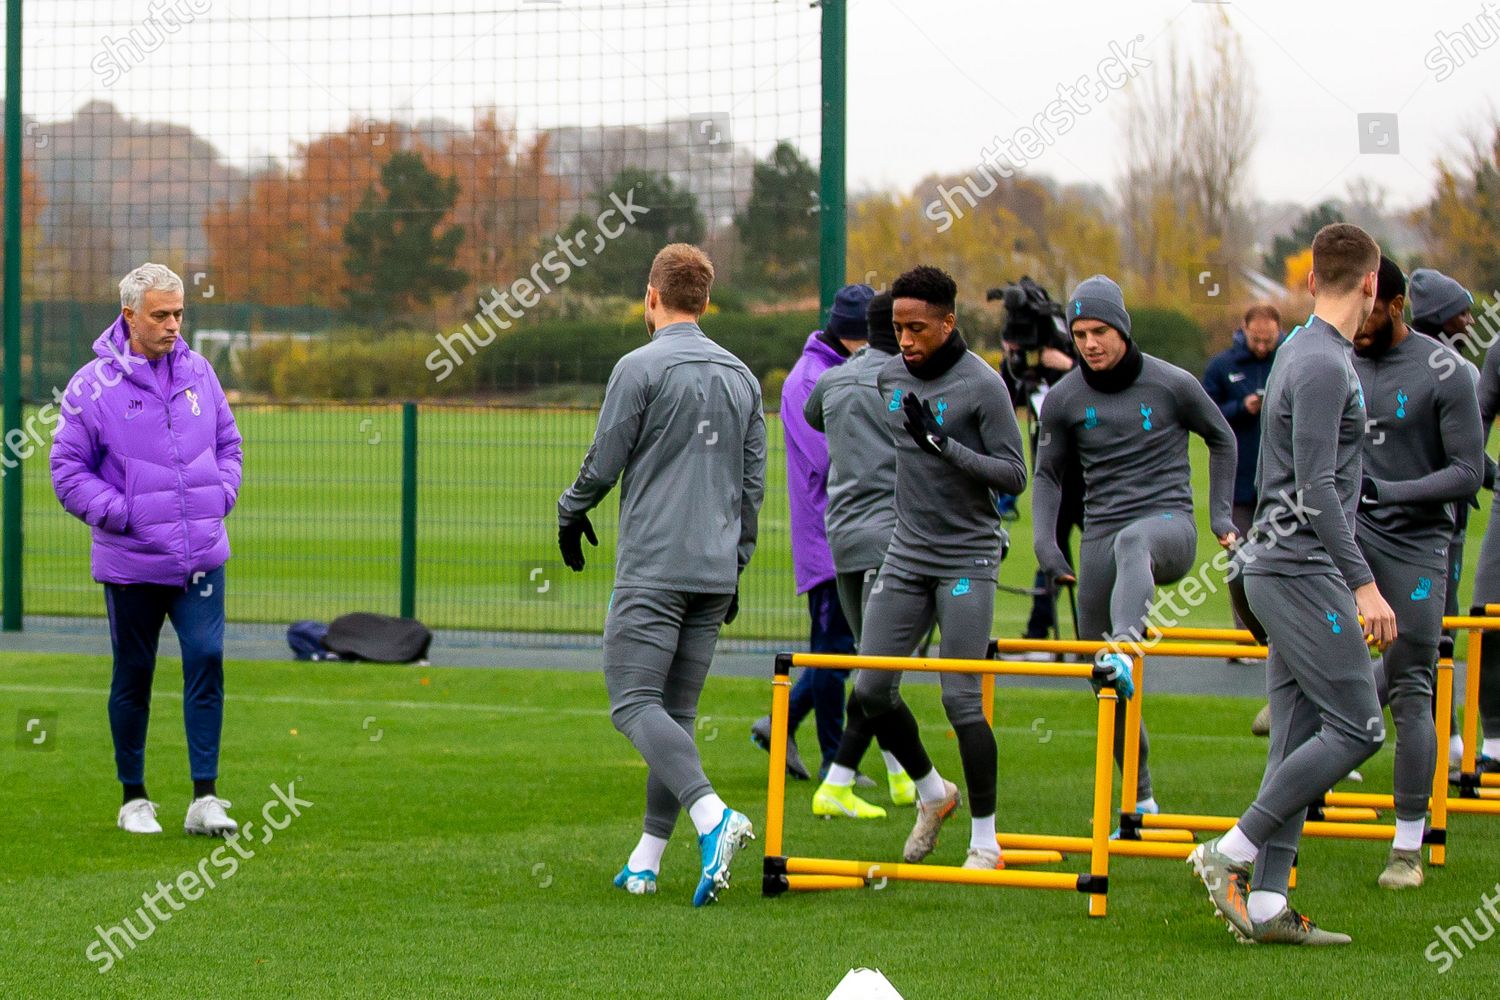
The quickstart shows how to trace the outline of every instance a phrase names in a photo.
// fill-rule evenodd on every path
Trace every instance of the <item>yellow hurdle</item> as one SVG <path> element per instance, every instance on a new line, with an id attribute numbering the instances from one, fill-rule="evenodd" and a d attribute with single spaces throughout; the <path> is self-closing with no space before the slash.
<path id="1" fill-rule="evenodd" d="M 785 892 L 849 889 L 896 880 L 1078 891 L 1089 896 L 1089 916 L 1105 916 L 1110 846 L 1109 836 L 1112 784 L 1112 753 L 1116 692 L 1106 685 L 1097 692 L 1097 725 L 1091 837 L 1075 839 L 1088 844 L 1089 871 L 1081 873 L 1018 870 L 1024 865 L 1061 863 L 1065 852 L 1052 845 L 1016 846 L 1007 852 L 1000 836 L 996 836 L 1006 868 L 982 871 L 945 866 L 787 856 L 784 851 L 785 755 L 791 668 L 951 672 L 983 675 L 986 715 L 993 722 L 993 689 L 996 674 L 1089 679 L 1094 674 L 1091 665 L 1018 661 L 846 656 L 826 654 L 778 654 L 772 682 L 771 740 L 762 885 L 763 895 L 774 896 Z M 1160 845 L 1177 851 L 1185 845 Z"/>

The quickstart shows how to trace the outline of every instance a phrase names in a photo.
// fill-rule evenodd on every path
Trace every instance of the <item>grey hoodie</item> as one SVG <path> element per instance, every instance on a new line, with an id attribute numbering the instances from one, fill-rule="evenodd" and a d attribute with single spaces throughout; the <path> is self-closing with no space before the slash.
<path id="1" fill-rule="evenodd" d="M 821 374 L 803 409 L 808 425 L 826 435 L 829 459 L 825 524 L 835 567 L 839 574 L 877 569 L 882 563 L 895 526 L 896 448 L 878 383 L 878 372 L 893 356 L 868 346 L 859 350 L 846 362 Z"/>
<path id="2" fill-rule="evenodd" d="M 575 481 L 557 502 L 560 525 L 590 510 L 622 479 L 615 586 L 699 593 L 732 593 L 754 549 L 765 478 L 766 434 L 759 384 L 740 359 L 708 338 L 695 323 L 677 323 L 658 329 L 653 340 L 619 360 L 609 380 L 594 439 Z"/>
<path id="3" fill-rule="evenodd" d="M 1354 540 L 1355 514 L 1359 497 L 1366 415 L 1363 389 L 1353 365 L 1353 346 L 1330 324 L 1315 315 L 1284 339 L 1273 363 L 1262 408 L 1262 434 L 1255 523 L 1236 555 L 1246 574 L 1295 576 L 1311 572 L 1338 573 L 1351 591 L 1374 579 Z"/>

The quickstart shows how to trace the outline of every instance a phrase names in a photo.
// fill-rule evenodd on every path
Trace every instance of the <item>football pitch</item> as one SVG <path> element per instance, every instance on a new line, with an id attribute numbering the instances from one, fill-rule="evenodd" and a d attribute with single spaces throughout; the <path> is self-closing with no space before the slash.
<path id="1" fill-rule="evenodd" d="M 609 495 L 592 516 L 602 545 L 587 550 L 589 565 L 581 575 L 565 571 L 556 552 L 555 501 L 575 475 L 592 436 L 596 414 L 583 410 L 424 406 L 420 412 L 417 459 L 416 616 L 432 627 L 534 632 L 598 634 L 612 583 L 618 498 Z M 391 406 L 241 406 L 235 411 L 245 443 L 244 483 L 238 505 L 227 522 L 234 554 L 229 566 L 228 615 L 233 621 L 287 623 L 300 618 L 328 619 L 353 610 L 398 613 L 402 462 L 401 409 Z M 52 492 L 44 455 L 29 460 L 26 473 L 26 604 L 27 614 L 103 616 L 102 594 L 88 574 L 88 530 L 62 510 Z M 742 581 L 742 617 L 724 633 L 727 639 L 768 639 L 779 645 L 807 634 L 807 612 L 792 579 L 784 452 L 779 419 L 769 414 L 767 481 L 758 548 Z M 1006 523 L 1012 546 L 999 574 L 1002 586 L 1029 588 L 1034 572 L 1029 491 L 1018 502 L 1019 518 Z M 1220 551 L 1207 526 L 1207 452 L 1196 437 L 1191 441 L 1200 567 Z M 1030 609 L 1030 598 L 1002 591 L 997 597 L 994 635 L 1020 635 Z M 1181 625 L 1224 626 L 1230 623 L 1227 599 L 1219 587 Z M 1484 493 L 1485 511 L 1471 512 L 1463 590 L 1470 589 L 1491 498 Z M 1063 601 L 1063 634 L 1071 636 L 1071 619 Z"/>
<path id="2" fill-rule="evenodd" d="M 761 898 L 759 842 L 736 859 L 734 885 L 715 907 L 691 908 L 697 858 L 685 817 L 666 856 L 659 895 L 631 898 L 609 884 L 638 835 L 644 767 L 609 721 L 602 679 L 594 674 L 358 664 L 230 663 L 220 790 L 247 829 L 239 858 L 180 830 L 188 793 L 179 683 L 169 660 L 158 679 L 146 775 L 166 833 L 132 838 L 113 827 L 118 801 L 106 716 L 108 659 L 93 656 L 0 654 L 0 720 L 16 729 L 0 746 L 0 781 L 7 790 L 0 839 L 0 996 L 29 998 L 223 995 L 242 997 L 825 997 L 850 967 L 879 967 L 906 997 L 1490 997 L 1500 971 L 1500 944 L 1492 938 L 1441 964 L 1434 927 L 1470 922 L 1499 889 L 1500 822 L 1482 817 L 1452 817 L 1449 860 L 1420 890 L 1394 894 L 1375 887 L 1385 844 L 1306 840 L 1293 904 L 1326 926 L 1353 934 L 1353 946 L 1329 950 L 1237 946 L 1214 917 L 1200 885 L 1180 861 L 1113 860 L 1108 918 L 1091 921 L 1078 893 L 891 883 L 880 889 Z M 1084 691 L 1001 688 L 997 704 L 1002 829 L 1085 834 L 1093 747 L 1093 702 Z M 1237 813 L 1255 793 L 1266 745 L 1247 733 L 1253 699 L 1149 695 L 1157 797 L 1172 811 Z M 764 830 L 767 757 L 747 741 L 747 725 L 770 704 L 767 681 L 711 677 L 702 702 L 696 738 L 720 793 Z M 815 821 L 809 814 L 810 784 L 790 783 L 786 846 L 789 852 L 882 861 L 897 857 L 910 814 L 868 823 Z M 908 686 L 938 766 L 961 773 L 933 685 Z M 133 950 L 114 927 L 145 929 L 142 896 L 191 872 L 196 897 L 181 889 Z M 957 865 L 967 843 L 962 810 L 932 860 Z M 1390 788 L 1391 744 L 1365 767 L 1366 791 Z"/>

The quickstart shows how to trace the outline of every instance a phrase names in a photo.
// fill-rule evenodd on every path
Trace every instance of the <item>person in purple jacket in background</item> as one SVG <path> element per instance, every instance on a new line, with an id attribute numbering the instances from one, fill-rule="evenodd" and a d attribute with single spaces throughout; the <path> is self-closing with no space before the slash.
<path id="1" fill-rule="evenodd" d="M 787 488 L 790 506 L 793 566 L 798 595 L 806 594 L 811 620 L 809 651 L 817 653 L 854 654 L 855 638 L 838 600 L 836 574 L 825 526 L 829 461 L 826 437 L 808 425 L 803 408 L 821 373 L 844 362 L 868 340 L 867 309 L 875 291 L 868 285 L 858 284 L 842 287 L 835 297 L 826 328 L 810 335 L 782 387 L 780 410 L 786 448 Z M 825 774 L 843 733 L 846 671 L 803 670 L 790 694 L 787 754 L 787 772 L 803 781 L 811 778 L 795 745 L 795 730 L 810 712 L 815 714 L 822 761 L 821 772 Z M 751 726 L 752 741 L 768 751 L 770 743 L 770 716 L 764 716 Z"/>
<path id="2" fill-rule="evenodd" d="M 70 380 L 51 455 L 53 489 L 66 510 L 92 528 L 91 566 L 93 578 L 104 586 L 113 654 L 109 717 L 123 799 L 116 825 L 130 833 L 162 832 L 144 783 L 145 747 L 158 642 L 164 620 L 170 617 L 181 647 L 184 684 L 184 717 L 194 793 L 183 826 L 187 833 L 225 837 L 238 831 L 216 789 L 224 697 L 223 656 L 225 565 L 231 554 L 223 521 L 236 503 L 241 481 L 241 438 L 214 369 L 181 339 L 184 295 L 182 279 L 165 266 L 146 262 L 120 281 L 122 313 L 94 342 L 95 358 Z"/>

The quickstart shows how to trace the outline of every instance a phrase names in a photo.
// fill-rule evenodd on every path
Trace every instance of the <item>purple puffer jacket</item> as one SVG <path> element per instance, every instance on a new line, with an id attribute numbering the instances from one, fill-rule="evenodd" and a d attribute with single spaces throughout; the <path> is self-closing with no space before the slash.
<path id="1" fill-rule="evenodd" d="M 798 595 L 835 578 L 836 573 L 826 533 L 825 518 L 829 461 L 826 437 L 808 424 L 804 415 L 804 406 L 819 377 L 824 371 L 843 363 L 844 357 L 819 339 L 819 330 L 808 337 L 801 356 L 786 377 L 781 394 L 780 413 L 785 442 L 794 575 Z"/>
<path id="2" fill-rule="evenodd" d="M 210 364 L 179 339 L 163 362 L 168 366 L 170 392 L 164 397 L 156 374 L 143 357 L 130 352 L 128 331 L 122 316 L 93 343 L 97 359 L 84 366 L 69 383 L 51 454 L 53 487 L 65 510 L 92 526 L 91 568 L 94 579 L 102 583 L 188 586 L 196 573 L 214 570 L 228 561 L 230 550 L 223 520 L 237 501 L 241 478 L 241 438 L 219 382 Z"/>

